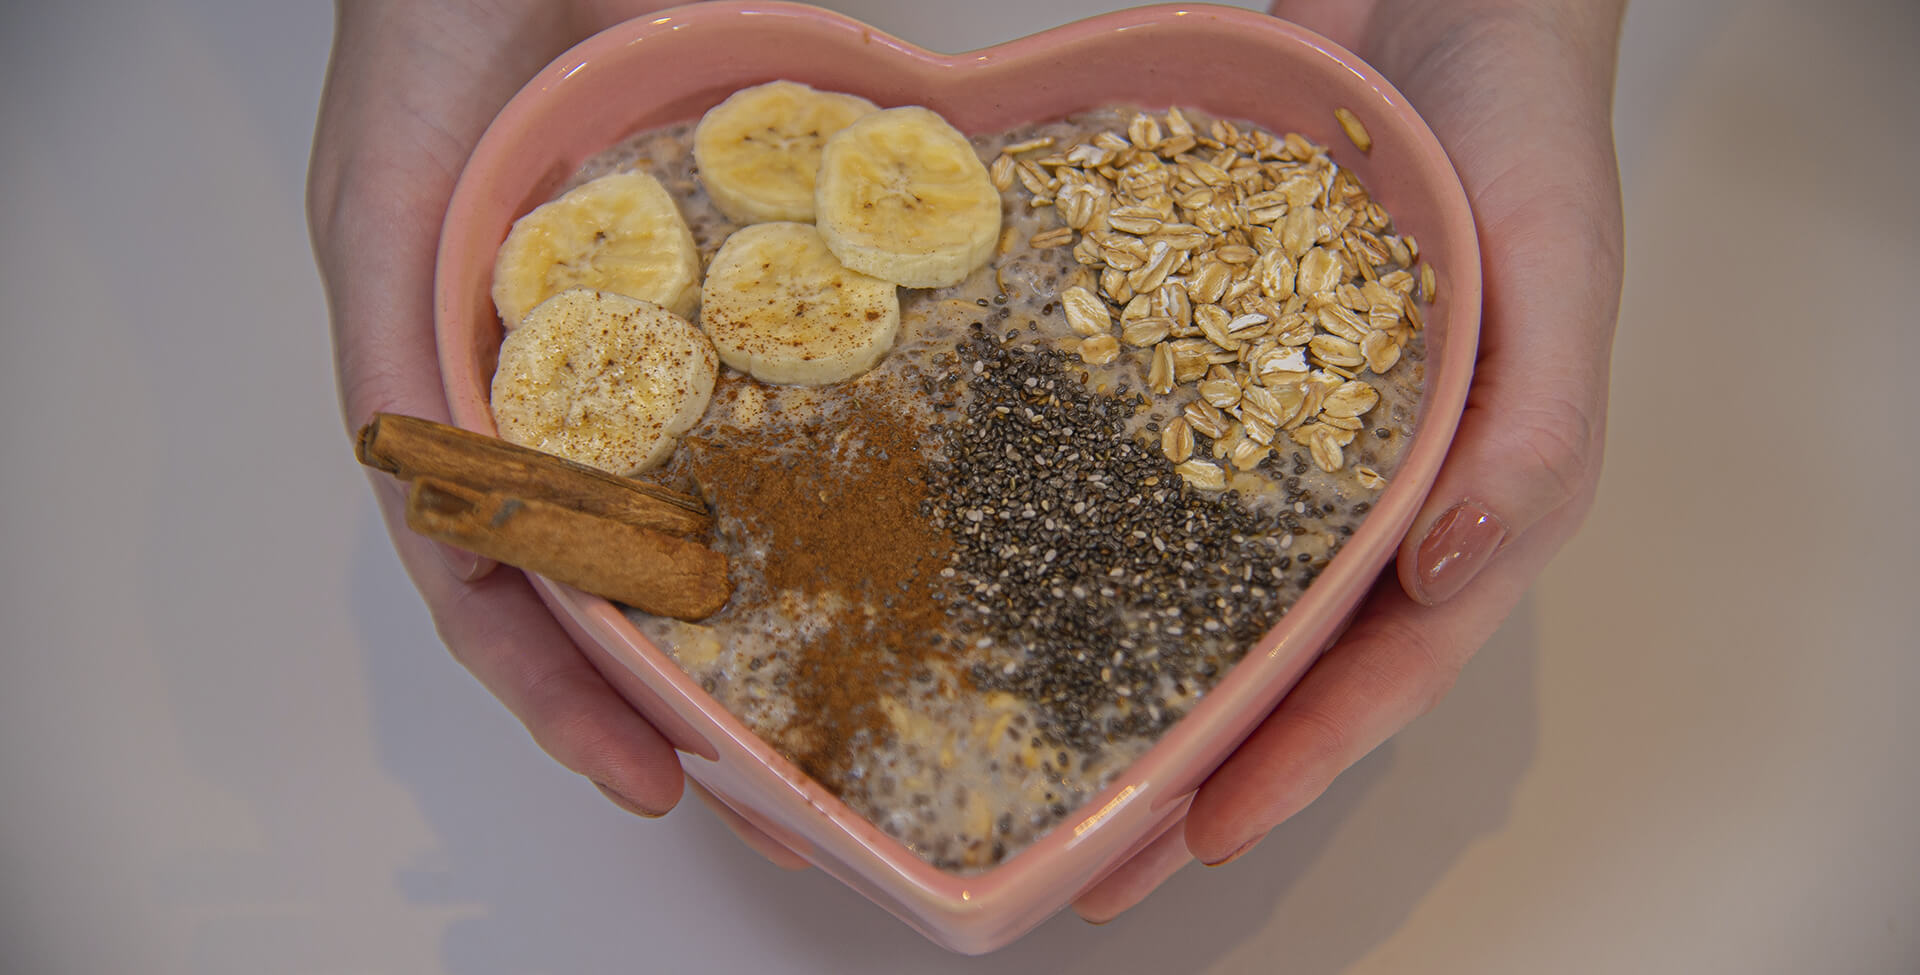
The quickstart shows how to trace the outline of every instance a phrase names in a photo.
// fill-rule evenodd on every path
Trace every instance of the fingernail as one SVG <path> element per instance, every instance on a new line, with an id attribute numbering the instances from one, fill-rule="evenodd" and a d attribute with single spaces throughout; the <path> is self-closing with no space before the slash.
<path id="1" fill-rule="evenodd" d="M 493 566 L 492 562 L 476 554 L 441 542 L 429 540 L 429 544 L 436 557 L 451 575 L 463 582 L 473 582 L 485 576 Z M 394 512 L 403 512 L 407 507 L 409 491 L 408 483 L 383 474 L 373 474 L 376 492 L 382 492 L 390 499 Z"/>
<path id="2" fill-rule="evenodd" d="M 663 814 L 646 810 L 604 784 L 595 781 L 594 785 L 607 799 L 624 810 L 635 815 L 649 819 L 656 819 L 661 818 Z"/>
<path id="3" fill-rule="evenodd" d="M 472 553 L 444 543 L 434 542 L 434 548 L 439 558 L 451 575 L 464 582 L 474 582 L 480 575 L 481 557 Z"/>
<path id="4" fill-rule="evenodd" d="M 1422 601 L 1430 605 L 1443 602 L 1458 593 L 1477 575 L 1507 536 L 1506 526 L 1477 502 L 1466 500 L 1455 504 L 1435 522 L 1417 550 L 1417 565 Z"/>
<path id="5" fill-rule="evenodd" d="M 1223 858 L 1212 861 L 1202 861 L 1205 866 L 1212 867 L 1223 866 L 1237 860 L 1257 846 L 1263 837 L 1257 836 L 1247 841 Z"/>

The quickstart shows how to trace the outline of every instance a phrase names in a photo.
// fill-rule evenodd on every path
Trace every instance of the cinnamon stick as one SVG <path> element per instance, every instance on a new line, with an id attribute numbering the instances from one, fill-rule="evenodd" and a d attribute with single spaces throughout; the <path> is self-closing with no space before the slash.
<path id="1" fill-rule="evenodd" d="M 705 536 L 712 528 L 712 519 L 699 499 L 654 485 L 625 478 L 532 449 L 454 427 L 414 417 L 380 413 L 357 433 L 356 455 L 360 462 L 408 481 L 429 477 L 480 491 L 495 492 L 527 501 L 542 501 L 587 514 L 681 537 Z"/>
<path id="2" fill-rule="evenodd" d="M 509 492 L 480 490 L 434 476 L 415 477 L 406 508 L 406 523 L 417 533 L 660 616 L 696 621 L 717 612 L 731 596 L 725 557 L 698 543 L 655 529 Z"/>

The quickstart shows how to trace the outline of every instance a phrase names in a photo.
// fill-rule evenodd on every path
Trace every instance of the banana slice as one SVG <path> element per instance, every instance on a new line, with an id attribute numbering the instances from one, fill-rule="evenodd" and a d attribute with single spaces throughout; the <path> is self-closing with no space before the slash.
<path id="1" fill-rule="evenodd" d="M 701 324 L 726 364 L 770 384 L 819 385 L 847 380 L 871 368 L 892 345 L 901 320 L 896 285 L 846 268 L 834 255 L 814 225 L 774 221 L 745 227 L 730 234 L 712 260 L 701 295 Z"/>
<path id="2" fill-rule="evenodd" d="M 491 390 L 491 406 L 502 438 L 624 476 L 653 466 L 667 458 L 677 438 L 698 420 L 710 399 L 719 363 L 708 338 L 689 322 L 653 303 L 592 289 L 567 289 L 538 305 L 504 338 Z"/>
<path id="3" fill-rule="evenodd" d="M 854 95 L 818 91 L 802 83 L 775 81 L 736 92 L 704 115 L 694 131 L 693 152 L 700 177 L 716 207 L 737 223 L 815 220 L 815 180 L 822 148 L 827 138 L 857 119 L 879 109 L 871 102 Z"/>
<path id="4" fill-rule="evenodd" d="M 691 317 L 699 295 L 700 258 L 688 225 L 660 181 L 644 172 L 619 172 L 590 181 L 539 207 L 517 221 L 496 255 L 492 294 L 505 327 L 515 329 L 533 307 L 561 291 L 577 287 L 596 289 L 658 304 L 683 317 Z"/>
<path id="5" fill-rule="evenodd" d="M 823 151 L 816 191 L 816 221 L 831 250 L 847 267 L 909 287 L 942 287 L 958 283 L 990 257 L 1000 235 L 1001 201 L 983 164 L 968 140 L 935 112 L 912 105 L 868 114 L 829 138 Z"/>

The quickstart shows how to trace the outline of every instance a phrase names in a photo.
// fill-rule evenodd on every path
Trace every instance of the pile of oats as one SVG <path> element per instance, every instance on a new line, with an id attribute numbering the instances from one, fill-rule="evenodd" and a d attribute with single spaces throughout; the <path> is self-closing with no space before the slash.
<path id="1" fill-rule="evenodd" d="M 1162 397 L 1190 389 L 1195 398 L 1162 431 L 1162 449 L 1189 483 L 1204 490 L 1225 488 L 1227 472 L 1218 464 L 1195 456 L 1195 433 L 1211 438 L 1213 459 L 1250 472 L 1273 451 L 1280 433 L 1308 450 L 1316 466 L 1331 474 L 1345 468 L 1344 453 L 1381 397 L 1366 377 L 1386 375 L 1422 326 L 1421 301 L 1432 302 L 1434 275 L 1411 236 L 1394 235 L 1389 216 L 1350 172 L 1335 165 L 1325 148 L 1291 132 L 1283 138 L 1216 119 L 1202 132 L 1177 108 L 1159 116 L 1136 112 L 1124 133 L 1108 131 L 1060 150 L 1049 137 L 1007 146 L 989 167 L 994 183 L 1004 191 L 1020 181 L 1036 206 L 1053 206 L 1064 225 L 1032 236 L 1033 248 L 1069 246 L 1087 274 L 1060 296 L 1067 323 L 1080 338 L 1076 352 L 1089 364 L 1111 363 L 1128 349 L 1145 358 L 1148 386 Z M 1337 120 L 1363 153 L 1373 144 L 1358 119 L 1347 111 Z M 1361 465 L 1353 471 L 1361 486 L 1378 491 L 1384 477 Z"/>

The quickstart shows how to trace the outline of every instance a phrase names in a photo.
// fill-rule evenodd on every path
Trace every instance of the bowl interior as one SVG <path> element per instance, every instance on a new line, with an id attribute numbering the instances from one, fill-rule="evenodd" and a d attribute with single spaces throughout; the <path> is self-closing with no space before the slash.
<path id="1" fill-rule="evenodd" d="M 1122 11 L 979 52 L 948 56 L 926 52 L 839 15 L 794 4 L 707 3 L 629 22 L 585 41 L 542 72 L 502 111 L 478 147 L 458 184 L 443 232 L 436 279 L 436 328 L 446 393 L 457 425 L 494 434 L 487 399 L 502 332 L 489 295 L 494 252 L 516 218 L 551 197 L 587 158 L 641 130 L 696 117 L 741 87 L 782 77 L 865 96 L 882 105 L 926 104 L 969 133 L 991 131 L 1108 104 L 1191 107 L 1326 144 L 1419 243 L 1439 277 L 1438 301 L 1427 310 L 1425 387 L 1415 439 L 1367 520 L 1293 609 L 1195 709 L 1076 818 L 993 870 L 963 877 L 932 868 L 814 784 L 723 710 L 604 600 L 548 584 L 541 586 L 556 612 L 598 655 L 603 670 L 686 753 L 689 772 L 758 824 L 803 846 L 816 862 L 949 947 L 985 951 L 1035 925 L 1183 811 L 1185 800 L 1342 628 L 1402 536 L 1437 471 L 1466 396 L 1479 318 L 1479 262 L 1472 221 L 1457 178 L 1436 140 L 1402 97 L 1360 59 L 1297 27 L 1234 8 L 1168 6 Z M 1347 107 L 1367 125 L 1374 147 L 1363 155 L 1347 141 L 1332 113 Z"/>

